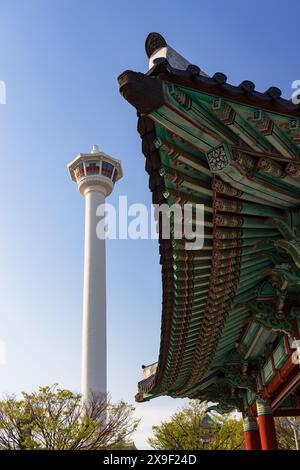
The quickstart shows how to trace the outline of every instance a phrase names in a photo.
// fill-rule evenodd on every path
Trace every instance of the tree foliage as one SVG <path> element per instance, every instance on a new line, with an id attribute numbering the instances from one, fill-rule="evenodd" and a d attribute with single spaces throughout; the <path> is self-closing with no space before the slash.
<path id="1" fill-rule="evenodd" d="M 278 448 L 281 450 L 300 450 L 300 417 L 281 417 L 281 418 L 275 418 L 276 432 L 278 443 Z"/>
<path id="2" fill-rule="evenodd" d="M 15 396 L 9 396 L 4 400 L 0 402 L 0 450 L 8 449 L 12 450 L 23 449 L 73 450 L 106 449 L 120 445 L 124 445 L 137 427 L 138 421 L 133 418 L 134 408 L 121 401 L 114 406 L 107 397 L 91 394 L 89 401 L 83 404 L 81 394 L 74 393 L 69 390 L 61 389 L 56 384 L 52 386 L 41 387 L 36 393 L 22 393 L 21 399 L 17 400 Z"/>
<path id="3" fill-rule="evenodd" d="M 243 429 L 241 420 L 235 420 L 231 415 L 207 414 L 207 404 L 195 400 L 189 402 L 187 406 L 180 411 L 172 415 L 170 420 L 162 422 L 159 425 L 151 427 L 154 435 L 148 441 L 151 447 L 157 450 L 235 450 L 243 448 Z"/>

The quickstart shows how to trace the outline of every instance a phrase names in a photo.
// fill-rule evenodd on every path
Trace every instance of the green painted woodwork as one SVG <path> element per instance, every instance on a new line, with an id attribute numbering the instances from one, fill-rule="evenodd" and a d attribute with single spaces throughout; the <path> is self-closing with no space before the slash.
<path id="1" fill-rule="evenodd" d="M 262 371 L 264 379 L 264 383 L 267 384 L 268 384 L 273 377 L 274 377 L 275 373 L 272 366 L 272 360 L 270 359 L 268 359 L 264 366 L 263 365 Z"/>
<path id="2" fill-rule="evenodd" d="M 277 346 L 273 353 L 274 364 L 277 369 L 280 369 L 285 362 L 288 357 L 288 354 L 285 347 L 283 338 L 281 340 Z"/>
<path id="3" fill-rule="evenodd" d="M 148 132 L 146 144 L 150 155 L 157 151 L 154 170 L 151 162 L 149 173 L 160 177 L 159 193 L 166 204 L 198 203 L 205 205 L 205 242 L 203 250 L 186 252 L 183 240 L 172 240 L 168 253 L 162 256 L 164 280 L 164 316 L 161 335 L 161 349 L 157 373 L 139 383 L 138 400 L 148 400 L 160 395 L 206 399 L 217 404 L 218 410 L 243 409 L 243 403 L 250 404 L 259 396 L 259 381 L 258 370 L 262 372 L 264 383 L 269 384 L 275 373 L 271 357 L 277 370 L 285 363 L 287 356 L 282 335 L 293 335 L 294 320 L 299 321 L 300 249 L 300 133 L 292 124 L 293 116 L 246 104 L 211 93 L 192 89 L 163 80 L 164 104 L 146 116 L 154 123 L 155 131 Z M 170 231 L 173 237 L 176 226 Z M 155 186 L 150 177 L 150 187 Z M 164 268 L 167 256 L 169 264 Z"/>

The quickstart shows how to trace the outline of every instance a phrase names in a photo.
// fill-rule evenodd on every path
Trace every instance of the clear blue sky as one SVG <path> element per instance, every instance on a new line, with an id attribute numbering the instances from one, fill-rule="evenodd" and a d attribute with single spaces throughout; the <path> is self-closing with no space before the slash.
<path id="1" fill-rule="evenodd" d="M 210 74 L 220 70 L 227 74 L 231 83 L 237 84 L 246 79 L 253 80 L 262 92 L 272 85 L 281 87 L 286 97 L 290 97 L 292 80 L 300 79 L 299 60 L 299 1 L 242 1 L 198 0 L 172 1 L 30 0 L 0 0 L 0 79 L 5 81 L 7 89 L 7 105 L 0 105 L 0 148 L 1 170 L 0 199 L 1 228 L 0 233 L 0 339 L 7 344 L 7 364 L 0 367 L 0 392 L 18 392 L 54 382 L 79 391 L 81 335 L 84 202 L 67 175 L 66 164 L 79 152 L 89 151 L 93 143 L 123 161 L 124 175 L 109 200 L 113 203 L 119 195 L 127 195 L 130 202 L 143 202 L 150 205 L 151 199 L 137 132 L 135 111 L 119 95 L 116 77 L 126 68 L 144 72 L 148 65 L 143 43 L 149 31 L 157 31 L 164 35 L 167 41 L 184 56 Z M 137 382 L 141 377 L 141 364 L 154 362 L 158 355 L 161 308 L 161 282 L 157 242 L 153 241 L 122 241 L 108 241 L 107 249 L 109 388 L 114 400 L 123 399 L 133 402 Z M 149 426 L 179 407 L 182 403 L 165 397 L 147 404 L 138 405 L 138 413 L 145 418 L 136 440 L 140 447 L 149 433 Z"/>

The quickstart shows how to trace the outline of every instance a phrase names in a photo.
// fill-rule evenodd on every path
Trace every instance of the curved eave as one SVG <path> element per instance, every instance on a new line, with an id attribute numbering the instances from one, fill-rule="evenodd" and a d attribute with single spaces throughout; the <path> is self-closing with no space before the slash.
<path id="1" fill-rule="evenodd" d="M 119 77 L 120 92 L 139 112 L 138 130 L 142 139 L 142 149 L 146 159 L 146 170 L 149 175 L 149 185 L 154 204 L 192 201 L 204 204 L 206 217 L 206 239 L 203 251 L 190 254 L 185 252 L 182 242 L 159 239 L 162 269 L 163 299 L 160 349 L 157 372 L 139 383 L 138 402 L 163 394 L 181 397 L 199 397 L 201 381 L 210 374 L 217 376 L 219 364 L 225 361 L 228 353 L 234 349 L 248 315 L 247 304 L 255 299 L 262 274 L 271 264 L 268 254 L 268 242 L 282 239 L 280 230 L 266 219 L 281 218 L 284 210 L 300 205 L 300 194 L 297 181 L 285 176 L 284 180 L 275 176 L 287 158 L 280 153 L 280 146 L 274 149 L 265 135 L 258 136 L 257 146 L 262 148 L 253 158 L 248 156 L 256 153 L 249 147 L 248 142 L 242 142 L 247 156 L 239 155 L 239 160 L 220 173 L 214 173 L 208 165 L 205 154 L 188 141 L 186 134 L 175 136 L 165 124 L 165 119 L 175 119 L 169 110 L 158 117 L 157 113 L 166 103 L 165 82 L 172 83 L 191 90 L 191 97 L 195 90 L 228 98 L 239 104 L 245 104 L 289 116 L 300 116 L 299 107 L 281 98 L 279 93 L 273 87 L 265 93 L 256 92 L 250 82 L 244 82 L 237 88 L 226 83 L 226 77 L 217 74 L 212 78 L 200 76 L 194 66 L 183 72 L 172 69 L 166 61 L 160 61 L 148 75 L 127 71 Z M 272 174 L 268 173 L 261 161 L 264 156 L 264 148 L 270 148 L 277 162 L 272 170 Z M 231 128 L 225 131 L 225 139 L 215 145 L 223 143 L 238 145 Z M 207 126 L 207 120 L 191 123 L 189 119 L 190 133 L 195 129 L 196 140 L 197 126 Z M 203 142 L 208 148 L 212 146 L 211 128 Z M 188 113 L 180 103 L 178 116 L 183 121 Z M 256 169 L 254 175 L 246 167 L 253 159 Z M 216 137 L 220 130 L 224 133 L 224 125 L 221 121 L 216 128 Z M 252 141 L 257 135 L 257 130 L 249 128 Z M 291 141 L 289 149 L 297 148 L 295 143 Z M 212 123 L 217 118 L 210 116 Z"/>
<path id="2" fill-rule="evenodd" d="M 226 75 L 219 72 L 215 73 L 212 78 L 200 74 L 200 68 L 191 64 L 185 71 L 172 68 L 166 59 L 159 59 L 157 64 L 146 74 L 129 70 L 124 71 L 118 78 L 121 95 L 140 112 L 147 114 L 153 110 L 158 108 L 162 103 L 161 81 L 167 81 L 198 91 L 205 92 L 233 100 L 242 104 L 247 104 L 254 107 L 259 107 L 263 109 L 298 117 L 300 116 L 300 105 L 292 102 L 281 97 L 281 91 L 276 87 L 271 87 L 263 93 L 255 90 L 255 84 L 249 80 L 245 80 L 238 86 L 228 84 Z"/>

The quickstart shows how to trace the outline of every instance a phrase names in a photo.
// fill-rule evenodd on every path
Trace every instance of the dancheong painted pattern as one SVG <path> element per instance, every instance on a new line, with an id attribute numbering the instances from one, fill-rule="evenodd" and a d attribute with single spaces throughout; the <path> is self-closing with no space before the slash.
<path id="1" fill-rule="evenodd" d="M 163 288 L 161 340 L 158 362 L 144 369 L 144 379 L 138 385 L 137 401 L 145 401 L 160 395 L 197 398 L 213 402 L 219 411 L 241 410 L 249 416 L 257 414 L 259 400 L 269 403 L 274 413 L 287 410 L 295 414 L 300 410 L 299 399 L 300 370 L 295 358 L 295 345 L 299 338 L 300 294 L 300 107 L 282 98 L 279 88 L 271 87 L 264 93 L 257 92 L 253 83 L 247 80 L 236 86 L 228 84 L 225 74 L 218 73 L 211 77 L 205 76 L 197 66 L 189 65 L 185 70 L 173 68 L 166 58 L 157 58 L 147 74 L 127 71 L 119 76 L 120 93 L 138 110 L 138 126 L 154 203 L 181 204 L 188 202 L 203 204 L 205 211 L 205 242 L 202 250 L 186 251 L 184 240 L 160 240 L 160 254 Z M 153 33 L 146 39 L 149 56 L 158 48 L 167 47 L 160 35 Z"/>

